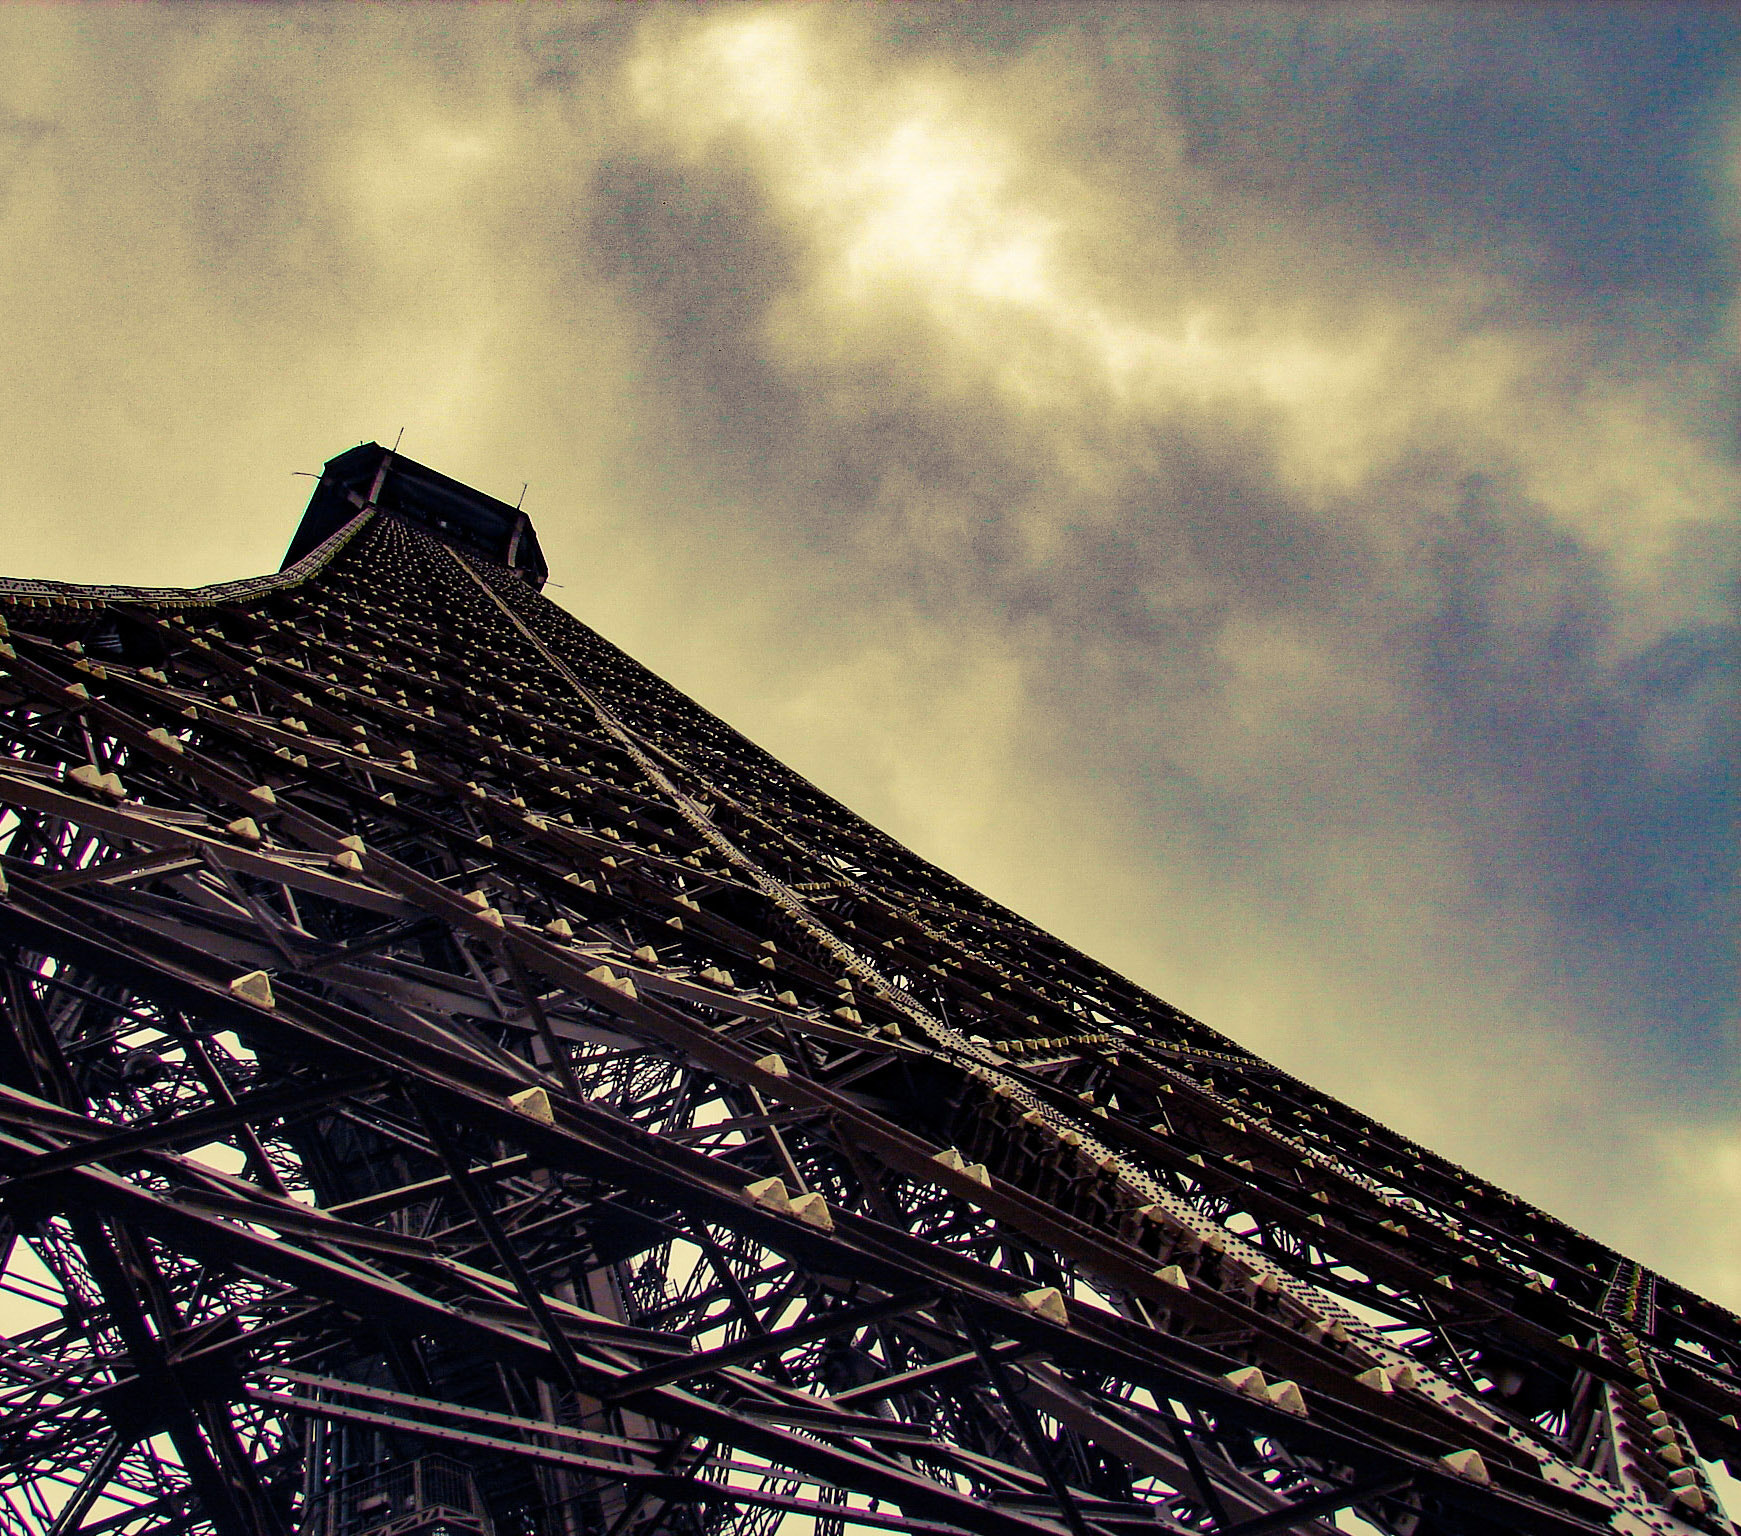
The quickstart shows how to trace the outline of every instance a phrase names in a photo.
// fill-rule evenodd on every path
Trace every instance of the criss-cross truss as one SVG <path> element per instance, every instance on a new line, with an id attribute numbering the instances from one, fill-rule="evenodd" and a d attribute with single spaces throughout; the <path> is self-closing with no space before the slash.
<path id="1" fill-rule="evenodd" d="M 190 592 L 0 583 L 0 1534 L 217 1532 L 219 1536 L 729 1536 L 876 1531 L 997 1536 L 1725 1532 L 1711 1464 L 1741 1457 L 1738 1319 L 1283 1073 L 911 855 L 539 596 L 536 571 L 387 492 L 395 461 L 380 450 L 368 492 L 348 492 L 335 531 L 278 576 Z"/>

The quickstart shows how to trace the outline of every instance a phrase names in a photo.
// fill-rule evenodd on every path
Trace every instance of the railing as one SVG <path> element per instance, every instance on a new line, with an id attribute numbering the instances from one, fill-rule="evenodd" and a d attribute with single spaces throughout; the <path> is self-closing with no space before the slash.
<path id="1" fill-rule="evenodd" d="M 462 1464 L 442 1455 L 427 1455 L 333 1488 L 312 1503 L 302 1525 L 302 1536 L 493 1536 L 493 1527 L 479 1500 L 471 1471 Z"/>

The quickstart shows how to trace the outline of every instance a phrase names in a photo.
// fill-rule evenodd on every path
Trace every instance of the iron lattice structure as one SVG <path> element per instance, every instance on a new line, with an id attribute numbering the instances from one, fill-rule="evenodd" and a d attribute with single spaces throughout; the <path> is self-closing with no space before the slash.
<path id="1" fill-rule="evenodd" d="M 0 1317 L 0 1531 L 313 1536 L 768 1536 L 774 1529 L 1000 1536 L 1725 1532 L 1709 1462 L 1741 1456 L 1738 1319 L 1282 1072 L 911 855 L 543 599 L 537 539 L 517 512 L 369 444 L 331 462 L 280 574 L 191 592 L 6 582 L 0 661 Z"/>

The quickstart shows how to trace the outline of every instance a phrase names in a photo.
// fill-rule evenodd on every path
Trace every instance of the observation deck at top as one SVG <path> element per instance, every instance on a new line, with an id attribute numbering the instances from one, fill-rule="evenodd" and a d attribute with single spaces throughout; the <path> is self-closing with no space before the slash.
<path id="1" fill-rule="evenodd" d="M 306 556 L 368 506 L 410 521 L 445 544 L 482 555 L 515 571 L 540 592 L 548 579 L 548 566 L 527 513 L 371 441 L 328 459 L 283 563 L 286 568 Z"/>

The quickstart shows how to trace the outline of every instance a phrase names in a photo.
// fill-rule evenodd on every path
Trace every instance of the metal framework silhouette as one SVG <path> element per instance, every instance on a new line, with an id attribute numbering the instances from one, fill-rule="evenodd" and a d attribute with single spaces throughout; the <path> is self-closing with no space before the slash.
<path id="1" fill-rule="evenodd" d="M 348 1536 L 745 1536 L 854 1530 L 1009 1536 L 1726 1532 L 1712 1467 L 1741 1455 L 1738 1319 L 1279 1070 L 912 855 L 545 600 L 543 556 L 524 514 L 370 443 L 330 461 L 281 573 L 192 591 L 0 582 L 0 1532 Z"/>

